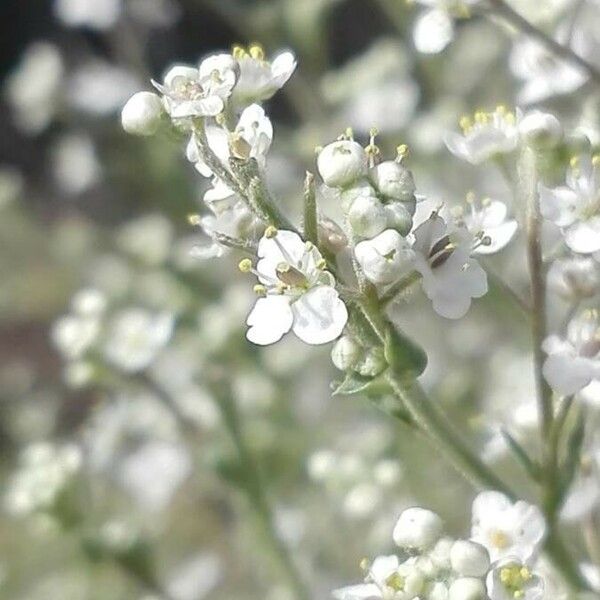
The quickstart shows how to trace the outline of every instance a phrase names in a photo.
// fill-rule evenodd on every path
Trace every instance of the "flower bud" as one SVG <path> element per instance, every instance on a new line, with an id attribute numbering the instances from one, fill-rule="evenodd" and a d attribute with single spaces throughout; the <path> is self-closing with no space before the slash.
<path id="1" fill-rule="evenodd" d="M 574 129 L 565 139 L 568 151 L 571 155 L 576 155 L 591 153 L 592 145 L 590 139 L 584 131 L 580 129 Z"/>
<path id="2" fill-rule="evenodd" d="M 382 203 L 374 195 L 359 195 L 352 203 L 347 214 L 348 221 L 355 235 L 360 238 L 372 238 L 376 236 L 386 229 L 387 221 L 387 214 Z"/>
<path id="3" fill-rule="evenodd" d="M 451 538 L 446 537 L 439 540 L 429 554 L 429 556 L 438 569 L 447 570 L 451 569 L 450 551 L 455 541 Z"/>
<path id="4" fill-rule="evenodd" d="M 583 257 L 577 257 L 558 260 L 553 262 L 548 272 L 548 287 L 563 299 L 573 302 L 592 297 L 596 295 L 600 290 L 600 271 L 598 263 L 593 258 Z"/>
<path id="5" fill-rule="evenodd" d="M 359 242 L 355 248 L 355 255 L 365 275 L 372 283 L 383 285 L 392 283 L 398 279 L 405 269 L 406 265 L 412 261 L 414 254 L 406 242 L 395 229 L 387 229 L 372 239 Z"/>
<path id="6" fill-rule="evenodd" d="M 332 349 L 331 354 L 332 361 L 336 368 L 342 371 L 346 371 L 354 367 L 358 362 L 362 355 L 362 347 L 350 336 L 344 335 L 335 343 Z"/>
<path id="7" fill-rule="evenodd" d="M 442 582 L 434 582 L 428 592 L 427 596 L 427 600 L 448 600 L 448 589 L 446 584 Z"/>
<path id="8" fill-rule="evenodd" d="M 379 193 L 388 198 L 403 202 L 409 202 L 414 199 L 414 195 L 416 188 L 412 173 L 400 163 L 396 161 L 384 161 L 371 169 L 370 176 L 372 181 Z"/>
<path id="9" fill-rule="evenodd" d="M 317 162 L 318 170 L 325 184 L 331 187 L 346 187 L 350 185 L 360 178 L 366 176 L 367 172 L 367 156 L 365 150 L 358 143 L 351 140 L 341 140 L 332 143 L 323 148 L 318 157 Z"/>
<path id="10" fill-rule="evenodd" d="M 475 542 L 464 540 L 458 540 L 453 545 L 450 552 L 451 565 L 453 570 L 462 576 L 467 577 L 483 577 L 489 569 L 490 565 L 490 559 L 489 554 L 485 547 Z"/>
<path id="11" fill-rule="evenodd" d="M 363 360 L 354 366 L 354 369 L 361 375 L 365 377 L 374 377 L 380 374 L 387 366 L 387 365 L 382 348 L 374 348 L 366 351 Z"/>
<path id="12" fill-rule="evenodd" d="M 465 577 L 454 580 L 450 587 L 448 596 L 448 600 L 485 600 L 487 597 L 485 584 L 481 579 Z"/>
<path id="13" fill-rule="evenodd" d="M 384 208 L 387 215 L 387 227 L 395 230 L 402 236 L 406 236 L 411 230 L 413 223 L 412 217 L 406 206 L 403 202 L 396 201 L 385 205 Z"/>
<path id="14" fill-rule="evenodd" d="M 131 134 L 143 136 L 149 136 L 155 134 L 159 128 L 164 111 L 164 106 L 158 95 L 150 92 L 140 92 L 135 94 L 131 97 L 123 108 L 121 118 L 123 129 L 127 132 Z"/>
<path id="15" fill-rule="evenodd" d="M 519 130 L 526 144 L 536 148 L 551 148 L 556 146 L 563 138 L 563 129 L 559 121 L 554 115 L 537 110 L 529 113 L 522 119 L 519 125 Z"/>
<path id="16" fill-rule="evenodd" d="M 393 531 L 393 538 L 395 543 L 400 547 L 404 548 L 424 550 L 434 545 L 440 539 L 443 529 L 443 523 L 440 517 L 435 513 L 429 510 L 418 507 L 414 507 L 405 510 L 401 515 Z"/>

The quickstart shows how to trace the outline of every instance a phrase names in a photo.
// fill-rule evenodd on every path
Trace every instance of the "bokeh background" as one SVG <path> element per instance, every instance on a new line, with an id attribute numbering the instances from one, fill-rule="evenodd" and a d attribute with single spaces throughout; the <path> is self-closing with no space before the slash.
<path id="1" fill-rule="evenodd" d="M 261 351 L 244 340 L 244 319 L 252 303 L 251 283 L 235 268 L 236 256 L 206 263 L 192 257 L 199 236 L 185 217 L 200 210 L 205 183 L 185 160 L 182 141 L 164 135 L 151 139 L 130 138 L 120 129 L 119 112 L 126 99 L 175 62 L 191 63 L 208 53 L 258 41 L 271 53 L 286 47 L 296 52 L 300 66 L 289 84 L 267 104 L 276 131 L 268 169 L 270 185 L 289 215 L 299 216 L 304 169 L 313 168 L 314 147 L 331 141 L 349 126 L 366 143 L 370 127 L 378 126 L 381 150 L 392 155 L 397 144 L 407 143 L 419 190 L 435 201 L 460 202 L 469 190 L 510 196 L 495 172 L 462 167 L 444 148 L 443 135 L 466 111 L 516 102 L 520 85 L 507 61 L 512 42 L 506 31 L 480 18 L 456 21 L 456 37 L 443 54 L 425 54 L 416 50 L 428 44 L 414 27 L 422 7 L 391 0 L 2 0 L 0 6 L 0 491 L 4 497 L 0 528 L 0 598 L 8 600 L 102 600 L 168 598 L 172 600 L 291 600 L 278 558 L 263 543 L 243 486 L 244 466 L 223 420 L 222 404 L 233 401 L 273 513 L 274 525 L 317 600 L 328 598 L 330 589 L 360 577 L 359 559 L 389 550 L 393 521 L 403 507 L 418 503 L 440 511 L 452 533 L 466 532 L 473 489 L 404 425 L 388 415 L 385 399 L 331 396 L 331 382 L 340 377 L 330 365 L 327 348 L 308 348 L 291 339 Z M 530 492 L 498 436 L 499 424 L 510 426 L 525 444 L 532 444 L 532 391 L 526 335 L 519 310 L 493 281 L 491 291 L 460 324 L 442 322 L 418 295 L 397 307 L 399 321 L 427 350 L 431 360 L 423 381 L 490 462 Z M 105 304 L 96 335 L 116 351 L 80 361 L 61 352 L 60 320 L 86 302 Z M 491 270 L 509 278 L 520 294 L 526 287 L 521 239 L 489 263 Z M 559 21 L 568 2 L 519 2 L 514 4 L 544 26 Z M 549 103 L 574 125 L 583 125 L 596 108 L 564 97 Z M 166 315 L 176 324 L 166 333 L 156 320 Z"/>

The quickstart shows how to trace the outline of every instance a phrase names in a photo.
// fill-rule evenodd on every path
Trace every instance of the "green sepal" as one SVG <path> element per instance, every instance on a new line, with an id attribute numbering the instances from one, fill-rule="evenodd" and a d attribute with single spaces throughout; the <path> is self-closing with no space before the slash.
<path id="1" fill-rule="evenodd" d="M 386 336 L 384 347 L 384 353 L 386 360 L 395 373 L 402 375 L 408 375 L 412 377 L 417 377 L 423 373 L 427 365 L 428 360 L 425 351 L 408 337 L 394 326 L 391 325 L 387 327 Z"/>
<path id="2" fill-rule="evenodd" d="M 333 396 L 344 395 L 351 395 L 362 394 L 366 396 L 381 396 L 386 394 L 390 394 L 393 392 L 385 377 L 381 374 L 375 377 L 366 377 L 354 372 L 348 372 L 344 380 L 340 383 L 334 383 Z"/>

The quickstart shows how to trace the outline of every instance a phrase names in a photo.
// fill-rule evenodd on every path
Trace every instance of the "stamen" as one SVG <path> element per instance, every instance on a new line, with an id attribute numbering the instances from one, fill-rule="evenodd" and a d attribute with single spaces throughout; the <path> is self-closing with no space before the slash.
<path id="1" fill-rule="evenodd" d="M 238 265 L 239 270 L 244 273 L 248 273 L 252 272 L 253 268 L 252 262 L 250 259 L 246 258 L 240 261 Z"/>
<path id="2" fill-rule="evenodd" d="M 201 224 L 201 216 L 198 214 L 189 214 L 187 218 L 188 219 L 188 223 L 193 226 L 200 226 Z"/>

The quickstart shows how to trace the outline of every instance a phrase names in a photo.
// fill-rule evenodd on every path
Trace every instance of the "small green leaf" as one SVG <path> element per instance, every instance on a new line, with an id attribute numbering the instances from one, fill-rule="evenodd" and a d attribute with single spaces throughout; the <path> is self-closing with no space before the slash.
<path id="1" fill-rule="evenodd" d="M 354 372 L 349 372 L 341 383 L 337 384 L 332 393 L 333 396 L 363 394 L 366 396 L 381 396 L 392 392 L 390 387 L 385 378 L 381 375 L 374 377 L 366 377 Z"/>
<path id="2" fill-rule="evenodd" d="M 540 466 L 535 461 L 531 459 L 526 451 L 506 429 L 502 428 L 501 430 L 501 434 L 511 450 L 516 459 L 534 481 L 539 481 L 541 474 Z"/>
<path id="3" fill-rule="evenodd" d="M 427 365 L 427 356 L 424 350 L 391 324 L 387 329 L 384 349 L 385 357 L 389 365 L 393 368 L 394 372 L 403 375 L 408 375 L 415 377 L 423 373 Z"/>

